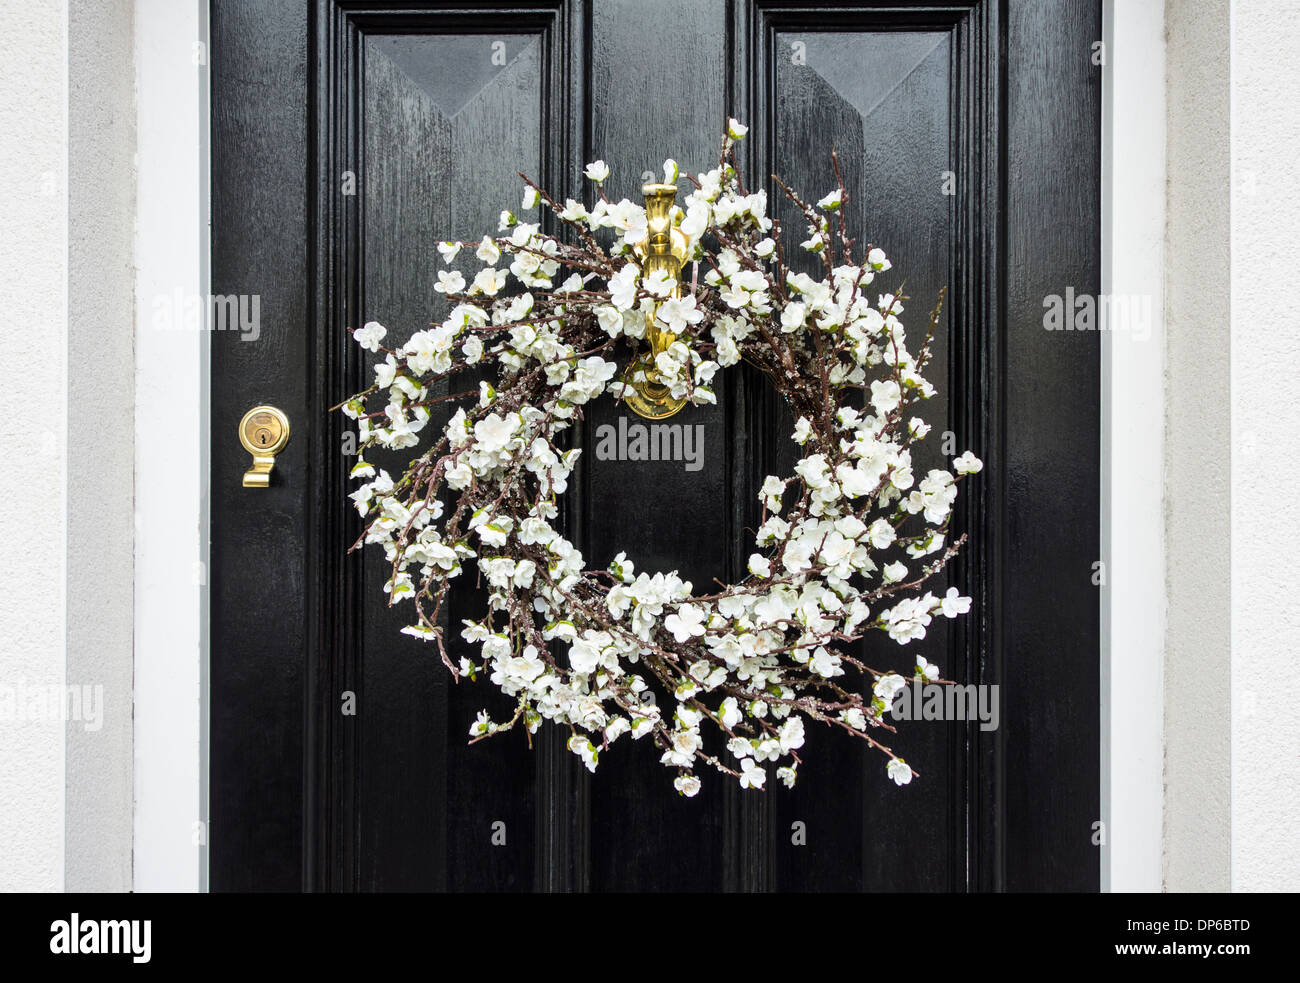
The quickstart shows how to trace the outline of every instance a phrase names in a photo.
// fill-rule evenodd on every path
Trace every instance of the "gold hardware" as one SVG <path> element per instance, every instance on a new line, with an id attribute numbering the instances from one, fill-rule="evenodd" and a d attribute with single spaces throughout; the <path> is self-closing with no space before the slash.
<path id="1" fill-rule="evenodd" d="M 642 263 L 642 279 L 662 270 L 678 283 L 671 296 L 681 297 L 680 276 L 686 260 L 688 239 L 673 223 L 673 212 L 677 190 L 676 185 L 655 183 L 643 185 L 647 221 L 647 233 L 645 241 L 633 248 Z M 677 337 L 672 332 L 658 326 L 656 319 L 658 302 L 654 302 L 647 313 L 646 337 L 651 349 L 633 361 L 624 372 L 624 380 L 630 391 L 625 392 L 624 400 L 635 413 L 644 418 L 655 420 L 667 418 L 679 412 L 686 403 L 685 398 L 673 398 L 667 386 L 661 383 L 655 361 L 658 355 L 667 350 Z M 644 372 L 644 379 L 632 382 L 632 376 L 639 370 Z"/>
<path id="2" fill-rule="evenodd" d="M 241 420 L 238 431 L 241 444 L 253 457 L 253 467 L 244 474 L 242 483 L 244 487 L 268 487 L 276 456 L 287 444 L 290 434 L 289 420 L 281 410 L 273 406 L 261 405 L 249 410 Z"/>

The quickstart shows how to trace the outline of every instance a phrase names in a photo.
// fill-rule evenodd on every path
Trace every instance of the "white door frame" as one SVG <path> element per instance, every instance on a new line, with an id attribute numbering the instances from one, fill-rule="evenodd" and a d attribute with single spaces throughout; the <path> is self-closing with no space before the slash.
<path id="1" fill-rule="evenodd" d="M 134 883 L 136 891 L 204 891 L 207 886 L 206 834 L 208 762 L 207 728 L 209 385 L 207 331 L 185 323 L 186 307 L 210 295 L 208 0 L 136 0 L 134 11 L 137 86 L 136 403 L 135 431 L 137 527 L 135 548 Z"/>
<path id="2" fill-rule="evenodd" d="M 1159 891 L 1162 886 L 1163 750 L 1163 664 L 1165 620 L 1164 485 L 1164 293 L 1166 170 L 1166 106 L 1164 0 L 1103 0 L 1102 295 L 1150 301 L 1150 332 L 1106 330 L 1102 338 L 1102 674 L 1101 851 L 1103 891 Z"/>

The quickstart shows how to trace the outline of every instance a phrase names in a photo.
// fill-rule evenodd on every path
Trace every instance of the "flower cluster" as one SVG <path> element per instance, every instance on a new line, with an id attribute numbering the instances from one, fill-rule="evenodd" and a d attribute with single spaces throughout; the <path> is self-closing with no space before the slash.
<path id="1" fill-rule="evenodd" d="M 931 429 L 911 409 L 935 391 L 924 377 L 937 310 L 916 353 L 907 346 L 901 297 L 868 289 L 891 264 L 882 250 L 868 247 L 858 258 L 844 219 L 844 184 L 813 205 L 781 186 L 806 223 L 806 273 L 788 261 L 764 191 L 744 188 L 733 151 L 746 128 L 731 120 L 716 169 L 687 179 L 693 187 L 673 217 L 688 242 L 689 290 L 661 274 L 643 277 L 634 249 L 648 234 L 643 206 L 605 196 L 609 170 L 600 160 L 586 167 L 594 204 L 555 200 L 527 179 L 521 211 L 550 210 L 559 235 L 504 211 L 496 234 L 476 243 L 442 242 L 437 288 L 451 304 L 447 319 L 390 349 L 383 326 L 373 322 L 354 332 L 357 343 L 380 356 L 371 386 L 342 405 L 359 429 L 358 489 L 350 497 L 366 521 L 361 543 L 378 544 L 390 561 L 389 602 L 413 608 L 407 633 L 433 643 L 456 678 L 485 676 L 513 700 L 513 716 L 498 721 L 481 711 L 470 732 L 475 740 L 521 725 L 531 735 L 545 720 L 568 729 L 568 747 L 590 768 L 623 737 L 651 740 L 684 796 L 698 793 L 702 764 L 758 789 L 771 777 L 794 786 L 807 720 L 840 728 L 886 753 L 888 776 L 901 786 L 914 776 L 911 767 L 878 740 L 891 699 L 912 675 L 938 680 L 939 670 L 921 658 L 905 673 L 868 666 L 853 643 L 875 630 L 903 645 L 924 636 L 933 619 L 968 612 L 970 598 L 920 592 L 961 546 L 947 537 L 958 482 L 982 467 L 970 452 L 924 475 L 913 472 L 912 446 Z M 621 552 L 606 570 L 592 569 L 558 527 L 559 503 L 580 452 L 565 442 L 589 402 L 624 390 L 618 361 L 628 362 L 651 321 L 676 338 L 655 360 L 661 383 L 694 404 L 712 403 L 714 374 L 745 359 L 767 374 L 798 420 L 792 436 L 802 453 L 792 476 L 768 476 L 761 489 L 762 516 L 746 579 L 702 595 L 674 572 L 642 572 Z M 469 569 L 490 589 L 482 617 L 449 627 L 440 617 L 452 584 Z M 396 478 L 365 458 L 427 444 Z M 460 631 L 474 655 L 452 659 L 444 643 L 446 630 Z M 478 261 L 472 277 L 451 266 L 462 251 Z M 666 182 L 682 178 L 672 160 L 665 163 Z"/>

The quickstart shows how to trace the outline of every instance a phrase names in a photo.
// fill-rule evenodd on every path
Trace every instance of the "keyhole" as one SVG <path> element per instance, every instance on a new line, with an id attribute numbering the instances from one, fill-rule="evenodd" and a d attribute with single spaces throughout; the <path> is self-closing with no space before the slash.
<path id="1" fill-rule="evenodd" d="M 265 446 L 270 443 L 271 439 L 270 431 L 263 429 L 258 431 L 257 437 L 260 445 Z"/>

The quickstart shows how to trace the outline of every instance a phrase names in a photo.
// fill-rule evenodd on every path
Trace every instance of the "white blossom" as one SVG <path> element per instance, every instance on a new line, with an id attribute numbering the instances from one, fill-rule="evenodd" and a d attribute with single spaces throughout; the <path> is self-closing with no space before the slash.
<path id="1" fill-rule="evenodd" d="M 887 763 L 887 771 L 888 777 L 894 781 L 896 785 L 900 786 L 908 784 L 912 780 L 913 774 L 912 769 L 902 759 L 894 757 Z"/>
<path id="2" fill-rule="evenodd" d="M 381 342 L 387 334 L 387 329 L 377 321 L 369 321 L 362 328 L 356 329 L 353 333 L 354 338 L 361 347 L 372 352 L 377 352 Z"/>
<path id="3" fill-rule="evenodd" d="M 674 637 L 677 642 L 681 643 L 704 634 L 704 611 L 701 607 L 694 605 L 682 605 L 672 614 L 668 615 L 664 622 L 664 626 Z"/>
<path id="4" fill-rule="evenodd" d="M 835 211 L 839 209 L 842 203 L 842 192 L 838 189 L 825 196 L 816 203 L 818 207 L 828 211 Z"/>
<path id="5" fill-rule="evenodd" d="M 693 797 L 698 794 L 701 787 L 701 782 L 694 774 L 680 775 L 674 779 L 674 788 L 682 795 L 686 797 Z"/>
<path id="6" fill-rule="evenodd" d="M 463 274 L 458 271 L 439 270 L 437 276 L 437 282 L 434 287 L 437 292 L 451 294 L 464 292 L 466 281 Z"/>
<path id="7" fill-rule="evenodd" d="M 971 598 L 961 596 L 956 587 L 950 587 L 942 601 L 942 613 L 949 618 L 955 618 L 959 615 L 968 613 L 971 606 Z"/>
<path id="8" fill-rule="evenodd" d="M 500 250 L 493 239 L 489 236 L 485 236 L 482 241 L 476 252 L 476 257 L 481 261 L 489 265 L 494 265 L 500 257 Z"/>

